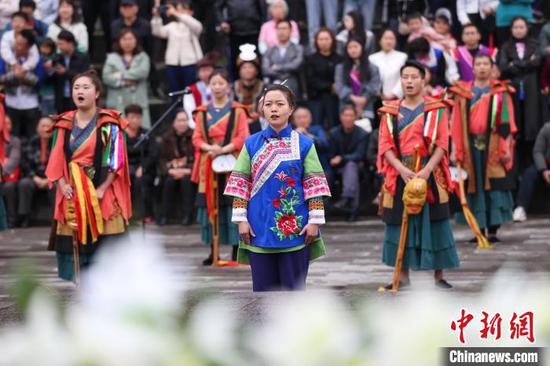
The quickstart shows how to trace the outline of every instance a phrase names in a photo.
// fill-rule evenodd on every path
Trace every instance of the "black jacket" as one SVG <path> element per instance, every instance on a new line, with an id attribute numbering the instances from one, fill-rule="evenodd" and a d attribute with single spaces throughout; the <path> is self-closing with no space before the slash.
<path id="1" fill-rule="evenodd" d="M 66 82 L 70 84 L 74 76 L 89 69 L 90 65 L 88 54 L 76 52 L 70 58 L 69 66 L 63 75 L 59 75 L 55 72 L 48 77 L 49 78 L 54 80 L 55 84 L 55 98 L 56 108 L 60 113 L 63 108 L 63 101 Z M 65 66 L 64 55 L 57 55 L 53 60 L 53 64 L 54 66 L 58 64 Z"/>
<path id="2" fill-rule="evenodd" d="M 334 83 L 335 66 L 343 61 L 343 57 L 334 52 L 328 57 L 326 57 L 317 52 L 306 58 L 305 68 L 306 70 L 307 81 L 308 97 L 313 99 L 323 94 L 332 94 L 332 86 Z"/>
<path id="3" fill-rule="evenodd" d="M 336 126 L 330 130 L 329 136 L 331 144 L 330 155 L 331 158 L 340 155 L 343 159 L 343 163 L 350 161 L 359 162 L 363 161 L 365 157 L 367 148 L 369 135 L 360 127 L 355 126 L 351 134 L 347 135 L 345 134 L 342 126 Z"/>
<path id="4" fill-rule="evenodd" d="M 227 22 L 231 25 L 231 34 L 240 36 L 251 35 L 259 35 L 261 26 L 266 18 L 266 4 L 265 0 L 216 0 L 216 14 L 218 23 Z"/>
<path id="5" fill-rule="evenodd" d="M 516 88 L 516 92 L 513 96 L 515 116 L 519 131 L 520 137 L 528 141 L 534 141 L 543 123 L 543 103 L 540 91 L 539 69 L 541 64 L 541 56 L 537 40 L 529 38 L 525 40 L 525 51 L 523 59 L 519 58 L 516 47 L 516 42 L 512 39 L 504 43 L 498 54 L 498 64 L 501 74 L 501 79 L 511 79 L 512 85 Z M 522 109 L 519 101 L 523 91 L 523 100 L 524 104 Z"/>

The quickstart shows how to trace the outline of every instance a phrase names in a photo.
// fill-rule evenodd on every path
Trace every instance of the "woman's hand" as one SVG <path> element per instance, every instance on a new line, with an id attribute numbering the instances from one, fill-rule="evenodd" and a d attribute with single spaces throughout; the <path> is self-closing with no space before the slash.
<path id="1" fill-rule="evenodd" d="M 318 236 L 319 232 L 318 225 L 316 224 L 308 223 L 302 230 L 299 235 L 302 236 L 305 232 L 306 236 L 304 243 L 308 245 L 315 240 Z"/>
<path id="2" fill-rule="evenodd" d="M 500 162 L 503 164 L 507 164 L 510 160 L 511 162 L 511 156 L 510 151 L 507 150 L 504 155 L 500 157 Z"/>
<path id="3" fill-rule="evenodd" d="M 73 198 L 73 188 L 68 184 L 62 181 L 59 182 L 61 191 L 64 197 L 69 200 Z"/>
<path id="4" fill-rule="evenodd" d="M 211 145 L 210 149 L 209 154 L 212 158 L 214 158 L 223 153 L 222 148 L 221 146 L 217 145 Z"/>
<path id="5" fill-rule="evenodd" d="M 239 232 L 239 234 L 242 240 L 246 245 L 250 245 L 250 236 L 255 237 L 255 234 L 250 226 L 248 222 L 244 221 L 245 222 L 239 222 L 238 226 Z"/>
<path id="6" fill-rule="evenodd" d="M 104 196 L 105 192 L 105 188 L 104 188 L 100 186 L 96 190 L 96 195 L 98 199 L 98 200 L 102 200 L 102 199 Z"/>

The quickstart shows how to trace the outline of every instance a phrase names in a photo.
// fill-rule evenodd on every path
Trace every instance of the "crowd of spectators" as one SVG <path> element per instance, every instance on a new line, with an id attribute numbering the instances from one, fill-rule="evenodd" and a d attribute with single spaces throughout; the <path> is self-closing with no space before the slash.
<path id="1" fill-rule="evenodd" d="M 515 220 L 524 221 L 538 180 L 550 185 L 550 132 L 548 111 L 550 102 L 550 4 L 542 0 L 292 0 L 79 0 L 0 0 L 0 81 L 6 113 L 0 136 L 9 135 L 3 150 L 0 198 L 4 200 L 10 227 L 29 226 L 36 205 L 51 203 L 52 195 L 43 173 L 51 142 L 51 116 L 73 109 L 70 84 L 73 76 L 94 66 L 101 74 L 105 87 L 103 106 L 123 112 L 130 124 L 126 132 L 135 214 L 148 223 L 165 224 L 177 220 L 186 226 L 194 221 L 193 205 L 196 188 L 190 179 L 194 156 L 191 136 L 194 128 L 193 109 L 213 98 L 207 81 L 216 67 L 226 67 L 233 79 L 231 98 L 249 107 L 251 134 L 266 126 L 256 112 L 258 95 L 267 83 L 285 83 L 301 101 L 293 117 L 294 128 L 313 139 L 336 199 L 329 208 L 346 213 L 348 220 L 355 220 L 361 209 L 376 203 L 381 180 L 375 169 L 378 123 L 377 109 L 383 101 L 402 97 L 398 71 L 407 59 L 417 60 L 427 68 L 426 94 L 436 96 L 457 80 L 472 80 L 472 57 L 481 52 L 490 55 L 494 61 L 494 78 L 509 79 L 517 92 L 513 95 L 518 132 L 516 173 L 518 186 Z M 140 150 L 133 147 L 158 116 L 151 106 L 153 100 L 170 103 L 165 94 L 187 88 L 192 92 Z"/>

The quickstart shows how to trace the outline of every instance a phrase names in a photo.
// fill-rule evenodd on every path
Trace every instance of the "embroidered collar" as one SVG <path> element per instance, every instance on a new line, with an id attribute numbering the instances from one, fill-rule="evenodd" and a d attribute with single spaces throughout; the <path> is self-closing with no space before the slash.
<path id="1" fill-rule="evenodd" d="M 293 131 L 291 124 L 290 126 L 290 122 L 284 129 L 279 132 L 277 132 L 270 126 L 267 127 L 264 131 L 264 136 L 268 139 L 274 138 L 276 139 L 289 138 L 291 135 L 292 129 Z"/>

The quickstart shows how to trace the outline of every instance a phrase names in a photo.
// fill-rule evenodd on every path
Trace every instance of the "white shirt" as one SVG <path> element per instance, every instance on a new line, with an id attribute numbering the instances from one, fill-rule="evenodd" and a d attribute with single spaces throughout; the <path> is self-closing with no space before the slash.
<path id="1" fill-rule="evenodd" d="M 486 7 L 490 7 L 495 11 L 497 7 L 499 2 L 498 0 L 457 0 L 456 2 L 457 16 L 462 26 L 471 22 L 467 14 L 479 14 L 482 19 L 485 19 L 486 16 L 482 10 Z"/>
<path id="2" fill-rule="evenodd" d="M 407 59 L 407 55 L 399 51 L 393 50 L 387 53 L 381 50 L 369 56 L 369 61 L 374 65 L 378 67 L 382 85 L 382 93 L 387 95 L 392 94 L 398 97 L 402 97 L 402 93 L 400 81 L 400 69 Z"/>
<path id="3" fill-rule="evenodd" d="M 68 25 L 65 29 L 71 32 L 75 37 L 77 44 L 78 51 L 85 53 L 88 52 L 88 32 L 86 27 L 83 23 L 79 22 Z M 47 36 L 53 40 L 57 43 L 57 38 L 59 34 L 63 28 L 62 28 L 54 22 L 49 26 Z"/>

